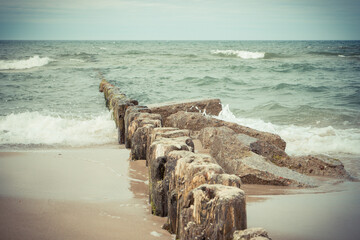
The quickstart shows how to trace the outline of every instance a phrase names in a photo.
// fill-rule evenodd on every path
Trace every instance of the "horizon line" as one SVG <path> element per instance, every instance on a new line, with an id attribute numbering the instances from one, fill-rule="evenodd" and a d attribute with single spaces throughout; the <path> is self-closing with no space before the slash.
<path id="1" fill-rule="evenodd" d="M 298 39 L 294 40 L 284 39 L 221 39 L 218 40 L 214 39 L 184 39 L 182 40 L 178 39 L 178 40 L 174 39 L 170 40 L 166 39 L 0 39 L 0 41 L 175 41 L 227 41 L 360 41 L 360 39 Z"/>

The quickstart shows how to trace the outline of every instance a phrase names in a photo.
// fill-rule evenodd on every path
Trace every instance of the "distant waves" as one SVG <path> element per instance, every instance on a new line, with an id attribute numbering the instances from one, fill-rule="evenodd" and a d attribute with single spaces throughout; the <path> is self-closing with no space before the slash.
<path id="1" fill-rule="evenodd" d="M 37 55 L 34 56 L 27 59 L 17 60 L 0 60 L 0 70 L 19 70 L 32 68 L 36 67 L 40 67 L 46 65 L 53 60 L 47 57 L 40 57 Z"/>
<path id="2" fill-rule="evenodd" d="M 265 58 L 265 52 L 252 52 L 248 51 L 232 50 L 213 50 L 212 49 L 211 54 L 228 57 L 238 57 L 244 59 L 260 59 Z"/>

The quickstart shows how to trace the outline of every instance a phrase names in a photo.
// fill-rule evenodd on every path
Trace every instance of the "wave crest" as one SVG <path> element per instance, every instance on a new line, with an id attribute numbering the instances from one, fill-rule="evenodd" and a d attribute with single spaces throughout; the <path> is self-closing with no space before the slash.
<path id="1" fill-rule="evenodd" d="M 46 115 L 36 112 L 23 112 L 25 113 L 12 114 L 0 118 L 0 145 L 30 145 L 28 146 L 39 144 L 57 146 L 69 146 L 73 147 L 104 144 L 111 143 L 116 141 L 116 133 L 114 121 L 111 118 L 111 113 L 95 117 L 91 119 L 77 119 L 65 118 Z"/>
<path id="2" fill-rule="evenodd" d="M 248 51 L 232 50 L 212 50 L 211 53 L 212 54 L 227 57 L 239 57 L 243 59 L 260 59 L 265 58 L 265 52 L 252 52 Z"/>
<path id="3" fill-rule="evenodd" d="M 43 66 L 48 64 L 51 60 L 52 61 L 50 58 L 46 57 L 40 57 L 37 55 L 34 56 L 29 58 L 30 59 L 20 60 L 0 60 L 0 70 L 19 70 L 26 69 Z"/>
<path id="4" fill-rule="evenodd" d="M 227 104 L 216 118 L 227 121 L 236 123 L 245 126 L 253 128 L 258 130 L 277 134 L 287 142 L 286 152 L 291 155 L 326 154 L 331 155 L 344 154 L 342 153 L 358 155 L 360 154 L 360 134 L 359 129 L 337 129 L 331 126 L 323 127 L 307 127 L 291 125 L 276 125 L 269 122 L 265 122 L 260 119 L 255 119 L 236 117 L 230 110 Z"/>

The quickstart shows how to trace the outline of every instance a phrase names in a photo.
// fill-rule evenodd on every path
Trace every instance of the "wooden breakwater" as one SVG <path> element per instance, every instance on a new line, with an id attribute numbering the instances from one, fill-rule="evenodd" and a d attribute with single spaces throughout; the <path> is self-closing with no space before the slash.
<path id="1" fill-rule="evenodd" d="M 210 117 L 209 115 L 218 115 L 222 109 L 220 99 L 212 99 L 185 101 L 180 103 L 169 103 L 145 106 L 139 106 L 137 101 L 129 98 L 117 87 L 102 79 L 99 90 L 104 93 L 107 107 L 112 110 L 118 131 L 119 142 L 131 150 L 131 160 L 146 160 L 149 171 L 149 198 L 152 214 L 168 218 L 166 228 L 180 239 L 250 239 L 257 236 L 267 238 L 266 232 L 262 229 L 247 229 L 245 195 L 241 188 L 241 183 L 281 185 L 286 186 L 290 185 L 303 187 L 316 186 L 320 184 L 310 175 L 334 177 L 346 179 L 350 177 L 340 162 L 333 159 L 308 156 L 300 158 L 291 158 L 285 152 L 286 142 L 277 135 L 260 131 Z M 194 141 L 200 141 L 204 148 L 209 149 L 210 155 L 196 153 Z"/>

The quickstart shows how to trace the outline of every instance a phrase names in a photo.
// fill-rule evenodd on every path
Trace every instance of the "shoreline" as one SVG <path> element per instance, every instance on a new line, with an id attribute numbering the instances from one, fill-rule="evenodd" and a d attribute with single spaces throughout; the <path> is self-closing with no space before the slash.
<path id="1" fill-rule="evenodd" d="M 0 152 L 1 175 L 0 192 L 0 204 L 2 212 L 0 223 L 1 236 L 7 239 L 23 239 L 32 235 L 38 239 L 61 239 L 65 237 L 81 239 L 172 239 L 171 235 L 160 227 L 166 222 L 166 218 L 157 217 L 151 214 L 148 202 L 148 186 L 147 178 L 148 171 L 143 160 L 135 161 L 128 161 L 129 152 L 120 145 L 109 145 L 109 147 L 73 149 L 59 149 L 49 152 Z M 256 227 L 261 226 L 271 233 L 272 239 L 285 240 L 311 240 L 313 236 L 304 235 L 304 231 L 312 225 L 311 231 L 319 236 L 315 239 L 336 239 L 339 235 L 346 236 L 344 230 L 353 229 L 346 234 L 360 234 L 356 227 L 360 222 L 360 214 L 356 206 L 350 205 L 360 199 L 360 182 L 346 182 L 334 185 L 330 185 L 323 189 L 300 189 L 296 188 L 243 184 L 242 187 L 246 194 L 249 227 Z M 329 221 L 325 217 L 320 221 L 311 220 L 312 216 L 322 215 L 326 212 L 334 212 L 334 208 L 337 215 L 332 215 L 348 224 L 346 228 L 333 227 L 329 229 L 326 225 Z M 44 182 L 37 185 L 22 174 L 27 174 L 34 178 L 34 172 L 38 182 Z M 93 185 L 77 194 L 73 187 L 84 188 L 88 184 Z M 320 233 L 315 229 L 326 229 L 327 233 L 320 238 Z M 49 177 L 63 183 L 56 185 L 48 181 Z M 140 223 L 142 228 L 135 231 L 129 230 Z M 81 194 L 88 193 L 90 197 L 85 200 Z M 117 183 L 110 186 L 106 185 L 109 181 Z M 82 173 L 86 173 L 87 177 L 81 177 Z M 103 156 L 104 160 L 99 160 L 99 156 Z M 13 192 L 6 192 L 11 188 Z M 352 206 L 353 210 L 349 211 Z"/>
<path id="2" fill-rule="evenodd" d="M 358 207 L 360 200 L 360 182 L 345 182 L 338 185 L 336 191 L 324 192 L 318 192 L 298 191 L 294 194 L 276 195 L 260 195 L 259 201 L 249 201 L 247 205 L 248 219 L 249 227 L 261 226 L 270 232 L 273 239 L 284 240 L 326 240 L 349 239 L 355 239 L 360 235 L 360 230 L 358 227 L 360 223 L 360 211 Z"/>
<path id="3" fill-rule="evenodd" d="M 346 171 L 340 160 L 326 156 L 317 156 L 307 155 L 296 157 L 291 157 L 285 152 L 286 142 L 279 135 L 254 129 L 220 119 L 205 116 L 205 112 L 215 116 L 220 114 L 222 107 L 219 99 L 208 99 L 203 101 L 165 104 L 150 107 L 144 106 L 138 106 L 138 101 L 127 97 L 118 87 L 102 79 L 98 90 L 104 93 L 107 108 L 113 111 L 115 123 L 118 129 L 118 139 L 120 144 L 125 144 L 126 148 L 131 148 L 131 160 L 138 160 L 145 159 L 149 169 L 149 179 L 150 199 L 153 215 L 167 216 L 169 231 L 184 239 L 200 238 L 223 239 L 238 238 L 249 233 L 269 239 L 266 230 L 257 228 L 262 221 L 255 221 L 256 227 L 249 223 L 250 229 L 247 225 L 247 213 L 245 199 L 254 201 L 260 198 L 245 197 L 243 184 L 254 184 L 284 186 L 295 186 L 299 189 L 321 187 L 325 192 L 324 185 L 335 184 L 355 179 Z M 231 194 L 225 197 L 225 201 L 217 202 L 223 196 L 220 189 L 228 194 L 231 188 Z M 237 216 L 231 217 L 225 217 L 229 211 Z M 254 215 L 259 216 L 265 213 L 267 209 Z M 265 186 L 257 192 L 264 193 Z M 227 210 L 217 210 L 227 205 Z M 267 231 L 275 231 L 271 226 Z M 294 234 L 289 233 L 285 239 Z M 278 194 L 284 194 L 283 190 Z M 223 216 L 220 220 L 217 216 Z M 224 228 L 224 224 L 229 226 Z"/>
<path id="4" fill-rule="evenodd" d="M 98 149 L 87 148 L 77 149 L 59 149 L 49 152 L 32 152 L 0 153 L 0 208 L 2 213 L 0 219 L 0 237 L 6 239 L 87 239 L 171 239 L 170 233 L 160 228 L 165 219 L 151 215 L 146 193 L 142 191 L 146 186 L 143 176 L 130 167 L 128 159 L 129 150 L 109 146 Z M 138 225 L 142 228 L 131 230 Z"/>

